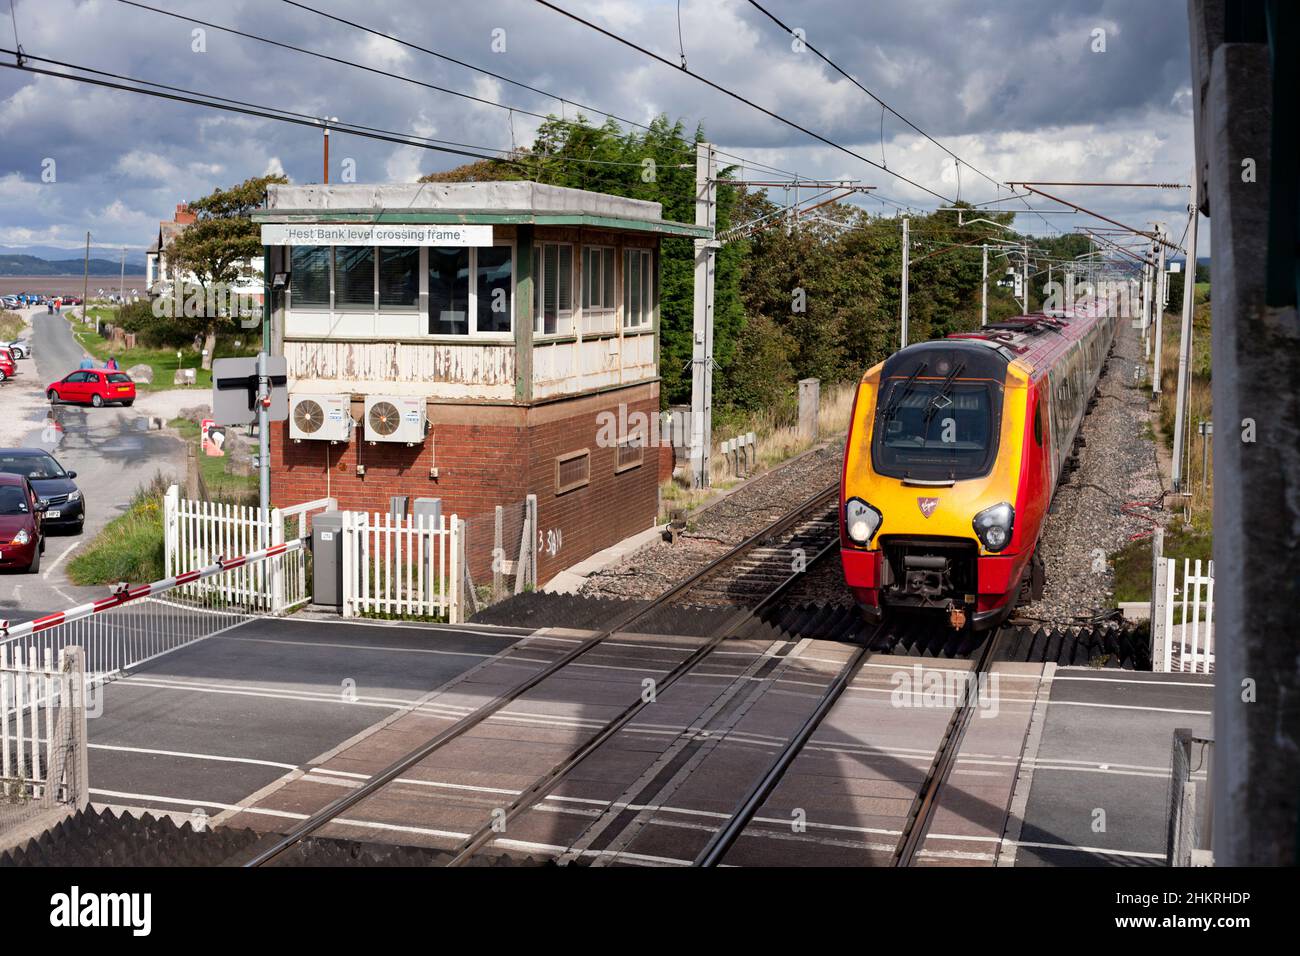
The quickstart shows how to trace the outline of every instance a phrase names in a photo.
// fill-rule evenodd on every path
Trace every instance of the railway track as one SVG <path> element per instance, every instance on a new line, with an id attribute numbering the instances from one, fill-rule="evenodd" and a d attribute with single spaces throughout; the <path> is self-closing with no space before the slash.
<path id="1" fill-rule="evenodd" d="M 726 821 L 718 827 L 694 860 L 694 866 L 718 867 L 747 829 L 857 676 L 875 648 L 883 650 L 900 637 L 896 632 L 881 624 L 866 638 L 829 683 L 807 718 L 774 757 L 767 769 L 740 801 Z M 1002 631 L 996 631 L 982 643 L 969 686 L 972 692 L 958 698 L 925 776 L 913 799 L 891 856 L 892 866 L 913 866 L 929 830 L 942 789 L 947 784 L 972 715 L 976 712 L 981 675 L 985 674 L 995 659 Z"/>
<path id="2" fill-rule="evenodd" d="M 653 628 L 656 617 L 676 613 L 696 603 L 720 603 L 732 611 L 713 632 L 655 683 L 651 694 L 643 693 L 522 791 L 508 806 L 494 808 L 491 816 L 456 847 L 451 865 L 461 865 L 535 802 L 549 794 L 569 772 L 630 723 L 648 704 L 709 657 L 721 644 L 752 623 L 819 559 L 832 552 L 838 543 L 833 515 L 839 487 L 831 484 L 660 595 L 647 606 L 623 613 L 612 623 L 458 720 L 254 853 L 244 866 L 263 867 L 387 786 L 551 678 L 555 677 L 607 642 L 616 633 Z"/>

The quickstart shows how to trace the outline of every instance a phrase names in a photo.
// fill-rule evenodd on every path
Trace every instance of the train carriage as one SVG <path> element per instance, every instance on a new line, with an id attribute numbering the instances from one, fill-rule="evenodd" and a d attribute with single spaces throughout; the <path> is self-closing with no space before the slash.
<path id="1" fill-rule="evenodd" d="M 878 621 L 888 614 L 943 614 L 954 628 L 986 629 L 997 625 L 1013 610 L 1022 594 L 1040 596 L 1044 574 L 1036 548 L 1051 498 L 1074 450 L 1078 431 L 1112 345 L 1116 321 L 1106 308 L 1091 308 L 1063 318 L 1044 314 L 1017 317 L 965 333 L 906 347 L 864 374 L 855 397 L 842 474 L 840 521 L 841 553 L 846 582 L 869 620 Z"/>

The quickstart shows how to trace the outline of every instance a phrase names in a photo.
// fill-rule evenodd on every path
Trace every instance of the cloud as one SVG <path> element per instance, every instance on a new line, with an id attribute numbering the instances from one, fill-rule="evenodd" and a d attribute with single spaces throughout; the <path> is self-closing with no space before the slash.
<path id="1" fill-rule="evenodd" d="M 530 141 L 540 120 L 526 113 L 577 115 L 579 102 L 645 123 L 661 111 L 693 128 L 699 123 L 720 148 L 809 177 L 855 178 L 878 187 L 880 197 L 928 208 L 937 200 L 860 161 L 538 5 L 486 0 L 458 7 L 455 16 L 431 17 L 421 0 L 359 5 L 345 14 L 360 23 L 564 97 L 549 97 L 287 5 L 175 0 L 168 9 L 367 65 L 369 73 L 208 28 L 202 54 L 192 48 L 191 23 L 115 3 L 47 0 L 17 6 L 19 32 L 28 53 L 279 109 L 497 150 Z M 1134 178 L 1185 181 L 1191 162 L 1189 60 L 1185 19 L 1166 5 L 1118 0 L 1008 0 L 976 8 L 956 0 L 893 0 L 864 6 L 860 0 L 812 0 L 772 10 L 897 111 L 995 179 Z M 30 234 L 33 242 L 83 233 L 94 215 L 106 241 L 139 247 L 151 239 L 136 227 L 169 216 L 177 203 L 270 171 L 307 183 L 321 179 L 320 130 L 12 71 L 0 75 L 0 205 L 7 235 Z M 676 4 L 638 0 L 574 0 L 570 8 L 676 63 L 683 49 L 692 70 L 851 149 L 948 196 L 956 195 L 957 173 L 950 156 L 896 117 L 867 95 L 747 4 L 683 3 L 679 30 Z M 330 153 L 355 160 L 359 180 L 407 180 L 461 163 L 464 157 L 334 133 Z M 1186 197 L 1152 190 L 1089 191 L 1080 202 L 1138 222 L 1179 216 Z M 961 198 L 992 199 L 998 190 L 969 167 L 961 170 Z M 515 113 L 392 78 L 399 74 L 517 108 Z M 57 160 L 58 190 L 40 186 L 41 161 Z M 1106 51 L 1092 52 L 1094 29 L 1105 30 Z M 494 30 L 505 29 L 506 50 L 493 49 Z M 871 198 L 869 208 L 894 209 Z"/>

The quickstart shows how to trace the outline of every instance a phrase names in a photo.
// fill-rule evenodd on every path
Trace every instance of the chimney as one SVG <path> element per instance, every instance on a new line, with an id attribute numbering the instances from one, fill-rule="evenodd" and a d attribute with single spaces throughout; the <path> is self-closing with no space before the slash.
<path id="1" fill-rule="evenodd" d="M 176 205 L 176 210 L 174 220 L 177 224 L 191 224 L 196 222 L 197 218 L 196 214 L 192 213 L 186 203 L 181 203 Z"/>

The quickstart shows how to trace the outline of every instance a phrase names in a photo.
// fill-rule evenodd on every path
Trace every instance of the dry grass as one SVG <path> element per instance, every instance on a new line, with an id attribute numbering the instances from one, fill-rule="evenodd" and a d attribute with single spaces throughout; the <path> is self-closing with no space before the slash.
<path id="1" fill-rule="evenodd" d="M 1212 437 L 1207 480 L 1203 490 L 1202 438 L 1198 431 L 1198 422 L 1212 420 L 1210 304 L 1202 303 L 1194 308 L 1190 381 L 1185 431 L 1184 470 L 1184 489 L 1191 492 L 1191 497 L 1185 500 L 1194 526 L 1208 528 L 1212 521 L 1214 480 Z M 1180 316 L 1167 314 L 1165 318 L 1165 334 L 1162 346 L 1161 391 L 1159 403 L 1159 419 L 1166 448 L 1172 451 L 1178 377 Z"/>
<path id="2" fill-rule="evenodd" d="M 756 436 L 754 476 L 763 473 L 808 450 L 821 441 L 847 432 L 857 381 L 832 385 L 822 391 L 819 404 L 819 440 L 815 442 L 800 436 L 797 421 L 787 412 L 764 409 L 741 423 L 715 431 L 713 452 L 710 461 L 710 489 L 694 489 L 684 486 L 675 478 L 663 485 L 662 498 L 664 510 L 683 508 L 690 512 L 720 491 L 724 491 L 743 480 L 731 474 L 729 460 L 718 451 L 722 442 L 752 431 Z"/>

